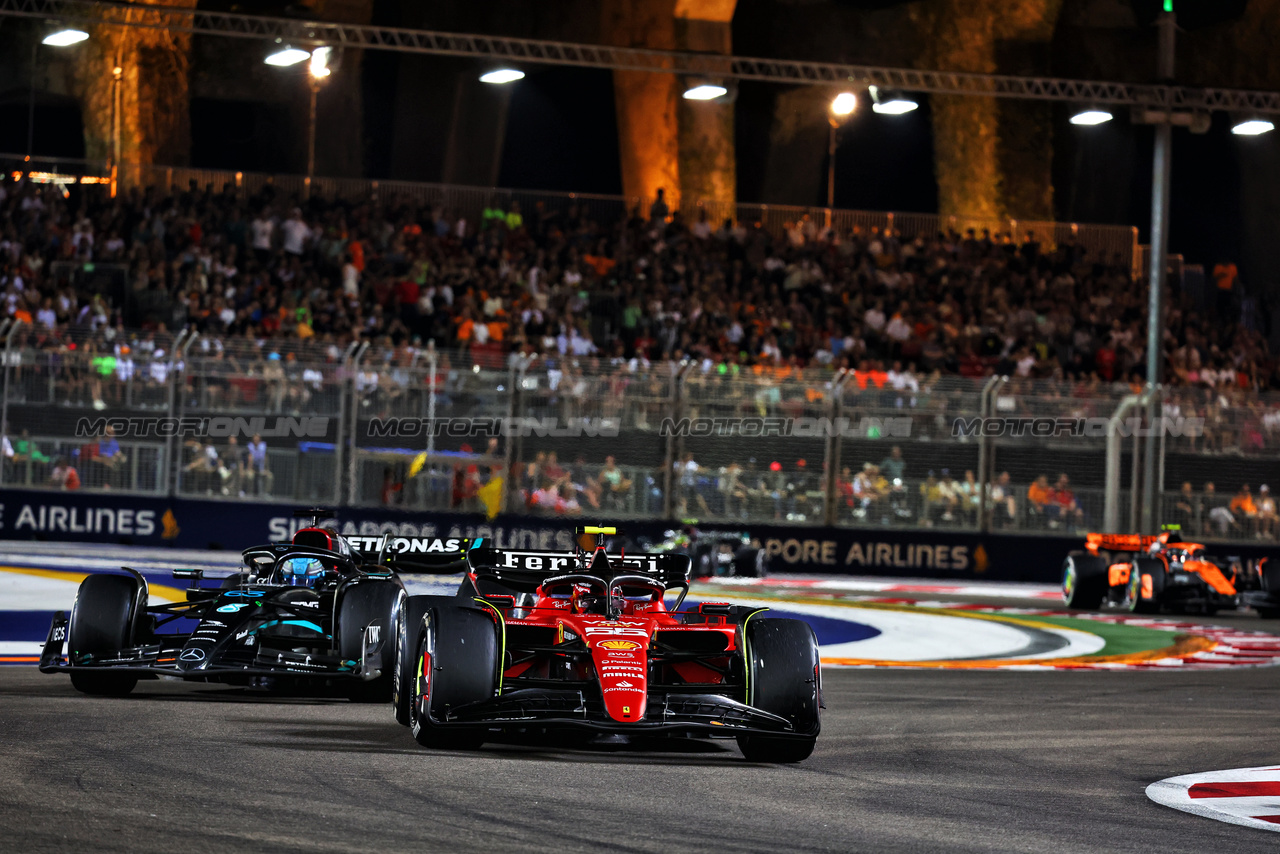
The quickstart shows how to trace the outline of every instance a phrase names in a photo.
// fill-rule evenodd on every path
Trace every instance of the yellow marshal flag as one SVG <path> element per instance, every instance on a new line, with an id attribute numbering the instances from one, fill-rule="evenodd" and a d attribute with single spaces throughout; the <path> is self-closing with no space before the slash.
<path id="1" fill-rule="evenodd" d="M 427 457 L 426 452 L 422 452 L 415 457 L 410 466 L 408 474 L 410 478 L 417 476 L 421 471 L 426 463 Z"/>
<path id="2" fill-rule="evenodd" d="M 487 518 L 491 520 L 501 511 L 504 486 L 504 478 L 500 476 L 493 476 L 489 482 L 477 490 L 477 494 L 485 508 Z"/>

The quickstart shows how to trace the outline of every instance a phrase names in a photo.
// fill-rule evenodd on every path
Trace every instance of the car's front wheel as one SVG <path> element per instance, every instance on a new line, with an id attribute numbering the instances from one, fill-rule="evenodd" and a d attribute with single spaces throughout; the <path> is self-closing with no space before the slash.
<path id="1" fill-rule="evenodd" d="M 70 673 L 72 685 L 80 692 L 91 695 L 120 696 L 130 694 L 139 678 L 132 674 L 110 672 L 108 668 L 94 668 L 93 662 L 116 654 L 133 643 L 134 625 L 140 594 L 138 582 L 133 578 L 119 575 L 96 574 L 86 577 L 81 583 L 72 609 L 68 631 L 68 645 L 72 667 Z"/>
<path id="2" fill-rule="evenodd" d="M 747 623 L 745 649 L 748 704 L 786 719 L 792 724 L 794 735 L 776 736 L 752 734 L 737 737 L 738 745 L 746 759 L 759 762 L 790 763 L 802 761 L 812 755 L 820 729 L 821 688 L 819 647 L 812 627 L 800 620 L 775 618 L 757 618 Z"/>
<path id="3" fill-rule="evenodd" d="M 456 605 L 438 605 L 427 610 L 417 631 L 416 653 L 411 678 L 409 713 L 409 724 L 416 741 L 423 746 L 440 749 L 476 749 L 483 743 L 486 731 L 482 726 L 470 727 L 445 723 L 449 712 L 461 706 L 492 698 L 496 694 L 500 672 L 500 656 L 499 631 L 492 615 L 479 609 Z"/>

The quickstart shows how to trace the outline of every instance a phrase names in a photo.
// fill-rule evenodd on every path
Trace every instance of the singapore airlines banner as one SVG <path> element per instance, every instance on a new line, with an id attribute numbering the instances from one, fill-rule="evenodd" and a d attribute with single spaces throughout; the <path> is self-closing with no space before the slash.
<path id="1" fill-rule="evenodd" d="M 735 526 L 702 525 L 698 530 L 746 530 L 763 546 L 771 573 L 874 575 L 923 578 L 976 578 L 1056 582 L 1066 553 L 1081 546 L 1083 537 L 1039 537 L 933 530 L 752 524 Z M 309 520 L 294 518 L 292 505 L 256 502 L 137 497 L 79 491 L 0 490 L 0 535 L 1 539 L 117 543 L 181 548 L 239 550 L 258 543 L 286 541 Z M 588 523 L 617 524 L 629 552 L 662 540 L 666 530 L 680 526 L 675 522 L 632 521 L 602 517 L 552 518 L 505 514 L 487 522 L 481 514 L 426 513 L 373 507 L 340 508 L 334 517 L 339 531 L 350 536 L 379 536 L 385 533 L 402 536 L 453 538 L 485 538 L 493 547 L 542 550 L 572 548 L 574 525 Z M 1256 548 L 1231 547 L 1231 553 L 1252 556 Z"/>

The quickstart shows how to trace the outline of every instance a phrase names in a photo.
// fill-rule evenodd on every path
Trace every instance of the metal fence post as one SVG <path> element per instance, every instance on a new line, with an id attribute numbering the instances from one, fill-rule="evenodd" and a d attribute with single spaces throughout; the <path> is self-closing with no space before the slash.
<path id="1" fill-rule="evenodd" d="M 1167 426 L 1164 419 L 1163 385 L 1157 385 L 1155 389 L 1157 399 L 1153 404 L 1153 410 L 1157 416 L 1154 424 L 1159 423 L 1159 442 L 1156 451 L 1156 484 L 1153 498 L 1155 502 L 1152 511 L 1153 526 L 1152 531 L 1162 530 L 1163 520 L 1163 499 L 1165 488 L 1165 461 Z"/>
<path id="2" fill-rule="evenodd" d="M 993 456 L 983 424 L 984 420 L 988 417 L 991 409 L 990 404 L 996 387 L 1007 382 L 1007 376 L 992 375 L 984 385 L 980 395 L 979 418 L 979 453 L 978 476 L 979 511 L 978 518 L 980 531 L 986 533 L 990 528 L 989 495 L 991 488 L 991 479 Z"/>
<path id="3" fill-rule="evenodd" d="M 173 452 L 168 460 L 162 461 L 165 465 L 172 467 L 172 477 L 167 469 L 165 474 L 166 490 L 169 494 L 181 494 L 183 468 L 181 464 L 181 454 Z M 176 368 L 185 376 L 190 349 L 201 336 L 193 330 L 182 344 L 181 349 L 181 360 Z M 185 416 L 186 406 L 186 395 L 177 396 L 176 414 L 172 400 L 170 404 L 171 414 L 175 414 L 180 419 Z M 172 437 L 167 440 L 166 454 L 170 452 Z M 175 343 L 175 350 L 178 349 Z"/>
<path id="4" fill-rule="evenodd" d="M 0 441 L 7 439 L 10 432 L 7 420 L 10 391 L 11 366 L 13 353 L 12 346 L 13 338 L 19 328 L 23 325 L 24 321 L 15 319 L 7 322 L 5 326 L 0 327 L 0 332 L 5 332 L 2 403 L 0 401 Z M 4 484 L 4 460 L 0 460 L 0 484 Z"/>
<path id="5" fill-rule="evenodd" d="M 832 397 L 829 416 L 832 427 L 829 431 L 826 464 L 827 468 L 824 486 L 824 524 L 835 525 L 838 519 L 839 499 L 839 474 L 842 450 L 842 434 L 836 427 L 840 422 L 841 413 L 843 409 L 843 390 L 848 381 L 854 377 L 856 372 L 842 368 L 831 381 Z"/>
<path id="6" fill-rule="evenodd" d="M 663 493 L 663 519 L 672 519 L 675 505 L 674 490 L 678 483 L 674 476 L 674 465 L 683 448 L 682 436 L 668 435 L 664 450 Z M 671 404 L 670 417 L 674 424 L 679 421 L 683 403 L 684 378 L 691 365 L 686 359 L 672 375 L 669 387 Z M 672 431 L 673 434 L 680 431 Z"/>
<path id="7" fill-rule="evenodd" d="M 195 336 L 184 328 L 177 336 L 170 351 L 166 371 L 167 401 L 166 415 L 172 419 L 177 419 L 176 371 L 179 364 L 185 366 L 185 361 L 177 362 L 177 356 L 182 349 L 187 338 Z M 174 458 L 173 447 L 174 436 L 169 435 L 165 437 L 164 459 L 160 460 L 160 468 L 164 475 L 164 492 L 172 496 L 176 489 L 176 478 L 170 476 L 170 467 Z M 136 453 L 134 453 L 135 477 L 136 482 Z"/>
<path id="8" fill-rule="evenodd" d="M 437 377 L 438 357 L 435 347 L 434 338 L 428 342 L 428 370 L 430 371 L 428 379 L 428 387 L 429 393 L 427 415 L 429 427 L 427 439 L 427 451 L 428 455 L 432 454 L 434 449 L 434 423 L 436 415 L 437 395 Z"/>
<path id="9" fill-rule="evenodd" d="M 347 440 L 346 429 L 347 403 L 347 383 L 346 370 L 355 352 L 360 345 L 360 341 L 353 341 L 347 346 L 338 370 L 337 382 L 339 388 L 338 421 L 334 446 L 335 461 L 334 474 L 334 491 L 332 495 L 332 501 L 336 504 L 341 501 L 341 483 L 343 471 L 342 461 L 344 444 Z M 351 454 L 354 456 L 354 440 Z"/>
<path id="10" fill-rule="evenodd" d="M 356 444 L 358 437 L 359 410 L 356 385 L 359 375 L 360 365 L 370 346 L 368 341 L 360 343 L 352 360 L 350 381 L 352 392 L 351 400 L 350 443 L 350 452 L 348 460 L 348 505 L 356 505 L 358 490 L 358 462 L 356 450 Z"/>
<path id="11" fill-rule="evenodd" d="M 1122 399 L 1114 412 L 1108 424 L 1106 456 L 1104 507 L 1104 531 L 1108 533 L 1120 533 L 1120 506 L 1119 502 L 1120 484 L 1120 467 L 1122 448 L 1118 427 L 1125 415 L 1139 403 L 1139 395 L 1129 395 Z M 1136 488 L 1136 484 L 1131 484 L 1131 488 Z"/>
<path id="12" fill-rule="evenodd" d="M 523 416 L 523 394 L 527 372 L 538 359 L 538 354 L 530 354 L 520 358 L 512 365 L 510 373 L 507 411 L 509 425 L 516 416 Z M 516 465 L 521 465 L 523 458 L 523 431 L 517 431 L 513 441 L 504 442 L 504 463 L 507 479 L 504 498 L 506 507 L 516 507 L 515 498 L 518 493 L 518 478 L 512 475 L 513 460 Z"/>

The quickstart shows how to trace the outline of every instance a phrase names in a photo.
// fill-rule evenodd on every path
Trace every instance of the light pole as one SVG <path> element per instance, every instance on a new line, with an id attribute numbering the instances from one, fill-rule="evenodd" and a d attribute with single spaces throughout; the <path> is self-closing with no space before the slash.
<path id="1" fill-rule="evenodd" d="M 120 86 L 123 70 L 117 56 L 117 63 L 113 68 L 112 93 L 112 136 L 110 170 L 110 195 L 113 199 L 117 195 L 118 185 L 118 169 L 120 157 Z"/>
<path id="2" fill-rule="evenodd" d="M 317 97 L 321 82 L 331 74 L 331 70 L 327 65 L 332 48 L 320 47 L 312 52 L 308 68 L 308 77 L 310 88 L 310 96 L 306 193 L 309 198 L 315 171 L 315 142 L 317 122 Z"/>
<path id="3" fill-rule="evenodd" d="M 1150 252 L 1148 274 L 1149 282 L 1148 331 L 1146 368 L 1147 420 L 1152 430 L 1156 428 L 1156 413 L 1162 411 L 1162 400 L 1158 399 L 1157 389 L 1161 381 L 1163 316 L 1162 291 L 1166 269 L 1170 207 L 1170 187 L 1172 144 L 1171 115 L 1167 113 L 1155 126 Z M 1155 437 L 1149 436 L 1144 447 L 1141 524 L 1143 532 L 1152 532 L 1160 520 Z M 1172 83 L 1175 71 L 1175 50 L 1176 20 L 1171 0 L 1166 0 L 1158 21 L 1157 75 L 1160 83 Z"/>
<path id="4" fill-rule="evenodd" d="M 330 76 L 332 69 L 328 66 L 333 48 L 326 46 L 318 47 L 309 52 L 302 49 L 285 45 L 265 58 L 265 64 L 280 67 L 289 67 L 308 60 L 307 76 L 309 87 L 309 112 L 307 146 L 307 163 L 304 196 L 309 198 L 315 170 L 315 142 L 317 122 L 317 96 L 322 81 Z"/>
<path id="5" fill-rule="evenodd" d="M 33 143 L 36 79 L 36 66 L 38 59 L 38 49 L 41 44 L 56 47 L 64 47 L 76 44 L 89 38 L 89 34 L 81 30 L 69 29 L 63 29 L 50 34 L 39 42 L 34 43 L 32 48 L 27 129 L 26 162 L 30 162 L 33 152 Z"/>
<path id="6" fill-rule="evenodd" d="M 829 109 L 828 173 L 827 178 L 827 212 L 828 226 L 830 225 L 834 206 L 835 176 L 835 167 L 838 130 L 848 118 L 857 108 L 857 97 L 851 92 L 840 92 L 831 102 Z"/>

